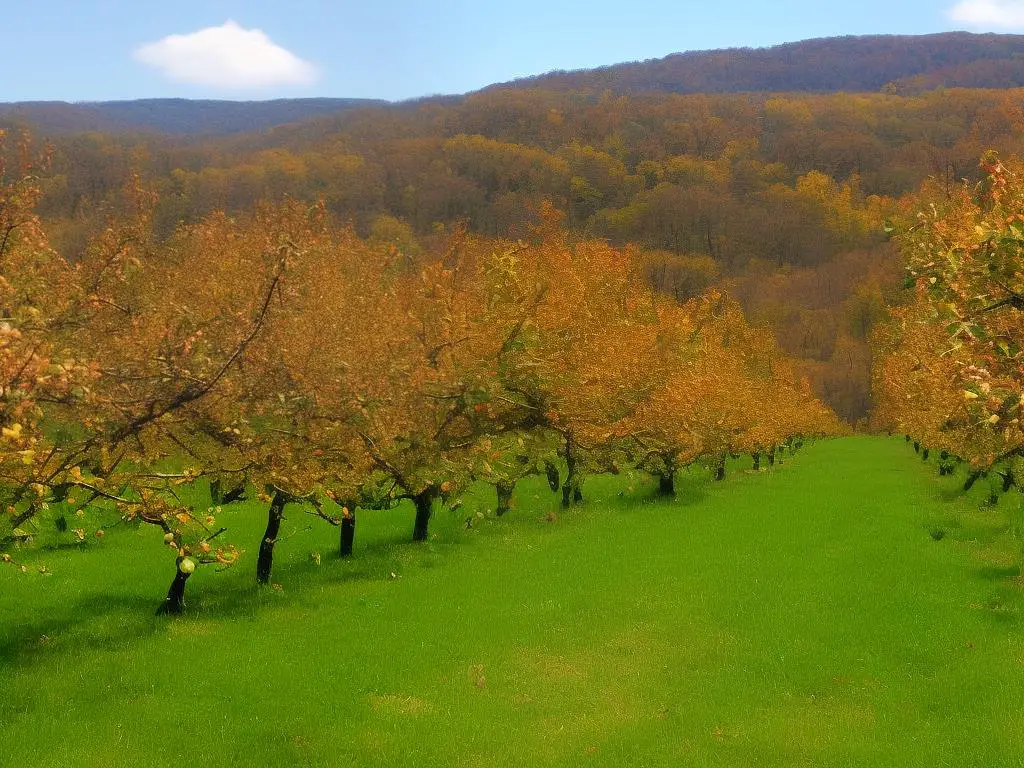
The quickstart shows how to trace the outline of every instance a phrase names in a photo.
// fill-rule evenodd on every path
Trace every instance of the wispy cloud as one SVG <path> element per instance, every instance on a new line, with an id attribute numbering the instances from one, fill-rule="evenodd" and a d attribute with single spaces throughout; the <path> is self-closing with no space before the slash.
<path id="1" fill-rule="evenodd" d="M 962 22 L 970 26 L 983 28 L 1016 29 L 1024 28 L 1024 0 L 963 0 L 948 11 L 949 17 L 955 21 Z"/>
<path id="2" fill-rule="evenodd" d="M 221 26 L 204 28 L 190 34 L 168 36 L 158 41 L 145 44 L 135 49 L 133 56 L 137 61 L 155 68 L 170 80 L 228 90 L 258 89 L 284 85 L 307 85 L 316 81 L 318 73 L 314 66 L 274 43 L 264 32 L 258 29 L 247 30 L 230 20 Z"/>

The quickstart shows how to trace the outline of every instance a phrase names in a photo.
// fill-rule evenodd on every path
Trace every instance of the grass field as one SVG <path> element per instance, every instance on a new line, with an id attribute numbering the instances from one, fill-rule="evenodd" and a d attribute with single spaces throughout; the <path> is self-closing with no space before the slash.
<path id="1" fill-rule="evenodd" d="M 336 531 L 303 514 L 291 513 L 278 549 L 273 590 L 252 587 L 255 548 L 262 525 L 257 508 L 223 514 L 249 551 L 238 567 L 222 574 L 203 568 L 189 583 L 188 614 L 176 620 L 152 616 L 173 574 L 173 558 L 160 552 L 158 531 L 115 529 L 85 553 L 63 550 L 33 554 L 53 575 L 0 568 L 0 766 L 535 766 L 1024 766 L 1024 648 L 1017 546 L 1006 525 L 1020 513 L 1020 495 L 1005 497 L 996 508 L 982 506 L 983 487 L 966 497 L 954 492 L 963 477 L 940 478 L 901 441 L 858 437 L 814 444 L 770 473 L 734 470 L 722 484 L 683 473 L 675 503 L 653 500 L 653 484 L 642 477 L 588 480 L 586 506 L 546 519 L 556 500 L 540 483 L 519 488 L 513 513 L 464 526 L 468 511 L 436 513 L 431 543 L 412 545 L 412 512 L 361 513 L 354 559 L 336 559 Z"/>

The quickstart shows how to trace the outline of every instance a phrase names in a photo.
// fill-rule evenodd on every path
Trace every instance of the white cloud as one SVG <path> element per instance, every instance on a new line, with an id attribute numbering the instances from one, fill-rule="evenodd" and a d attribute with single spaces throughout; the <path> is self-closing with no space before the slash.
<path id="1" fill-rule="evenodd" d="M 137 61 L 155 68 L 170 80 L 221 89 L 256 89 L 284 85 L 305 85 L 313 83 L 319 75 L 314 66 L 274 43 L 264 32 L 258 29 L 247 30 L 230 20 L 221 26 L 205 28 L 190 34 L 168 36 L 158 41 L 145 44 L 135 49 L 133 56 Z"/>
<path id="2" fill-rule="evenodd" d="M 950 18 L 974 27 L 1012 29 L 1024 28 L 1024 0 L 962 0 L 949 11 Z"/>

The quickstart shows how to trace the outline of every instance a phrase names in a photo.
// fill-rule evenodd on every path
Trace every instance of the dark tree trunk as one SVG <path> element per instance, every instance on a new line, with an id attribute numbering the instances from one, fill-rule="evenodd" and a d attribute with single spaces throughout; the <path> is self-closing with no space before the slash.
<path id="1" fill-rule="evenodd" d="M 220 478 L 216 478 L 209 483 L 209 491 L 212 504 L 215 506 L 221 504 L 223 495 L 222 490 L 222 484 Z"/>
<path id="2" fill-rule="evenodd" d="M 1002 475 L 1003 479 L 1002 490 L 1005 493 L 1010 490 L 1014 483 L 1014 476 L 1011 470 L 1007 470 L 1005 474 Z"/>
<path id="3" fill-rule="evenodd" d="M 510 510 L 511 500 L 514 488 L 514 484 L 507 482 L 500 482 L 495 485 L 497 496 L 497 502 L 496 515 L 501 516 Z"/>
<path id="4" fill-rule="evenodd" d="M 927 447 L 922 452 L 922 459 L 923 461 L 927 461 L 929 457 L 930 451 Z"/>
<path id="5" fill-rule="evenodd" d="M 244 498 L 246 488 L 244 483 L 236 486 L 227 490 L 224 489 L 221 479 L 217 478 L 211 482 L 209 487 L 211 500 L 214 505 L 226 505 Z"/>
<path id="6" fill-rule="evenodd" d="M 726 473 L 725 458 L 723 455 L 719 460 L 715 472 L 715 481 L 720 481 L 724 480 Z M 769 454 L 770 461 L 772 461 L 772 454 Z"/>
<path id="7" fill-rule="evenodd" d="M 184 596 L 186 583 L 192 573 L 186 573 L 181 570 L 180 565 L 183 558 L 179 557 L 176 566 L 176 573 L 168 592 L 165 600 L 158 609 L 156 615 L 179 615 L 183 612 L 184 606 Z"/>
<path id="8" fill-rule="evenodd" d="M 429 487 L 413 498 L 416 512 L 413 540 L 418 542 L 427 540 L 429 531 L 429 523 L 432 513 L 433 502 L 436 495 L 436 491 L 433 487 Z"/>
<path id="9" fill-rule="evenodd" d="M 659 475 L 659 495 L 666 496 L 675 496 L 675 486 L 674 481 L 677 468 L 674 455 L 667 453 L 661 456 L 663 464 L 663 470 Z"/>
<path id="10" fill-rule="evenodd" d="M 345 516 L 342 517 L 340 528 L 340 541 L 339 554 L 342 558 L 352 555 L 356 523 L 355 507 L 351 507 Z"/>
<path id="11" fill-rule="evenodd" d="M 245 492 L 246 488 L 243 484 L 232 489 L 225 493 L 222 500 L 222 504 L 228 504 L 245 499 Z"/>
<path id="12" fill-rule="evenodd" d="M 285 502 L 285 495 L 278 490 L 272 500 L 268 512 L 268 520 L 265 534 L 261 542 L 258 555 L 256 571 L 256 579 L 259 584 L 268 584 L 270 581 L 273 563 L 273 552 L 279 533 L 281 523 L 283 519 L 283 513 Z"/>
<path id="13" fill-rule="evenodd" d="M 562 508 L 569 508 L 573 502 L 582 502 L 582 494 L 579 484 L 579 480 L 577 470 L 577 461 L 574 444 L 572 438 L 567 438 L 565 445 L 565 454 L 567 469 L 566 477 L 562 486 Z"/>
<path id="14" fill-rule="evenodd" d="M 915 441 L 913 444 L 913 446 L 915 453 L 920 453 L 920 449 L 921 447 L 919 442 Z"/>
<path id="15" fill-rule="evenodd" d="M 981 471 L 972 471 L 968 476 L 963 487 L 964 491 L 969 491 L 977 481 L 979 479 L 985 474 Z"/>
<path id="16" fill-rule="evenodd" d="M 776 462 L 776 449 L 773 447 L 768 451 L 767 456 L 768 462 L 770 466 L 774 466 Z"/>
<path id="17" fill-rule="evenodd" d="M 760 469 L 761 459 L 760 452 L 755 452 L 752 454 L 753 462 L 753 469 L 756 471 Z"/>
<path id="18" fill-rule="evenodd" d="M 545 461 L 545 472 L 548 484 L 553 493 L 558 493 L 560 486 L 560 477 L 558 468 L 551 461 Z"/>

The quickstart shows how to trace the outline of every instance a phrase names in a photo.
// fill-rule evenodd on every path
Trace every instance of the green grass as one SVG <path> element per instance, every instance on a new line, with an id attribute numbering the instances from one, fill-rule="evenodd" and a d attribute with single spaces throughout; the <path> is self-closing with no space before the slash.
<path id="1" fill-rule="evenodd" d="M 1020 516 L 1020 495 L 1005 497 L 996 510 L 979 504 L 987 489 L 956 495 L 962 476 L 939 478 L 900 440 L 850 438 L 816 444 L 769 473 L 732 472 L 723 484 L 683 474 L 676 503 L 652 500 L 649 481 L 629 477 L 591 479 L 585 507 L 545 519 L 556 500 L 537 483 L 520 488 L 512 514 L 463 524 L 475 508 L 435 514 L 431 543 L 411 545 L 412 512 L 360 513 L 356 557 L 335 559 L 336 530 L 292 511 L 273 572 L 280 589 L 258 590 L 250 584 L 261 522 L 257 508 L 226 513 L 238 540 L 252 543 L 240 566 L 221 575 L 204 568 L 190 581 L 188 615 L 177 620 L 152 617 L 174 571 L 153 530 L 115 529 L 86 553 L 61 550 L 33 554 L 53 575 L 0 568 L 0 764 L 7 766 L 403 766 L 1024 766 L 1024 645 L 1016 547 L 1006 521 Z"/>

